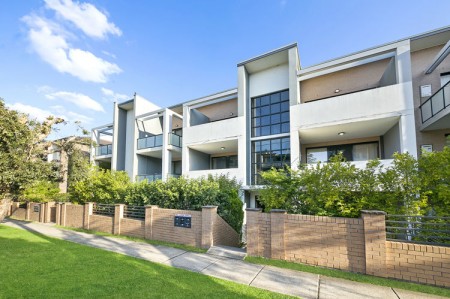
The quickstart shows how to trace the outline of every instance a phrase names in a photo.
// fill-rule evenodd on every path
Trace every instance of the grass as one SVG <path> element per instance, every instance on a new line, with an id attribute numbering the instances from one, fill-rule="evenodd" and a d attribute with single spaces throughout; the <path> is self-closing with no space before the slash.
<path id="1" fill-rule="evenodd" d="M 448 297 L 450 297 L 450 289 L 432 286 L 413 283 L 373 276 L 342 271 L 334 269 L 330 269 L 291 262 L 279 260 L 275 260 L 258 257 L 246 257 L 245 260 L 250 263 L 265 265 L 311 273 L 354 281 L 376 285 L 389 287 L 430 294 Z"/>
<path id="2" fill-rule="evenodd" d="M 59 226 L 57 225 L 56 227 L 74 231 L 87 233 L 101 236 L 105 236 L 123 239 L 137 242 L 146 243 L 153 245 L 158 245 L 175 248 L 191 252 L 202 253 L 206 253 L 207 249 L 200 248 L 192 246 L 174 243 L 164 241 L 152 240 L 145 239 L 143 238 L 126 236 L 122 235 L 114 235 L 109 233 L 101 232 L 90 230 L 78 228 Z"/>
<path id="3" fill-rule="evenodd" d="M 150 262 L 119 254 L 48 237 L 28 231 L 0 225 L 0 272 L 2 276 L 0 280 L 0 298 L 179 298 L 291 298 L 286 296 L 184 270 Z"/>

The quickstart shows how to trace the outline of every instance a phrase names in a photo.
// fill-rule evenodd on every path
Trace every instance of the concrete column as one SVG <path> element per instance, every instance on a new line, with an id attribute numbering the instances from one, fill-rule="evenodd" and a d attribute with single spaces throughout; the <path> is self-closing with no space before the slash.
<path id="1" fill-rule="evenodd" d="M 145 205 L 145 210 L 144 229 L 144 238 L 147 239 L 153 239 L 152 225 L 153 221 L 153 216 L 156 209 L 158 209 L 158 206 L 156 205 L 147 205 L 146 207 Z"/>
<path id="2" fill-rule="evenodd" d="M 365 250 L 366 274 L 377 276 L 387 277 L 386 258 L 386 242 L 385 219 L 386 212 L 380 211 L 362 211 L 362 216 L 364 228 Z"/>
<path id="3" fill-rule="evenodd" d="M 276 259 L 285 260 L 285 223 L 286 211 L 284 210 L 272 209 L 270 214 L 271 224 L 271 235 L 270 239 L 271 245 L 271 258 Z"/>
<path id="4" fill-rule="evenodd" d="M 246 208 L 246 231 L 247 253 L 250 256 L 261 256 L 259 248 L 259 220 L 261 213 L 261 208 Z"/>
<path id="5" fill-rule="evenodd" d="M 62 202 L 61 209 L 60 221 L 61 221 L 60 225 L 62 226 L 66 226 L 66 208 L 68 203 L 64 202 L 63 204 Z"/>
<path id="6" fill-rule="evenodd" d="M 124 208 L 124 204 L 115 204 L 115 212 L 114 217 L 113 234 L 116 235 L 120 235 L 120 231 L 121 219 L 123 218 Z"/>
<path id="7" fill-rule="evenodd" d="M 172 155 L 169 149 L 168 150 L 169 142 L 169 133 L 171 133 L 172 129 L 172 121 L 173 115 L 168 111 L 170 110 L 166 109 L 165 110 L 163 118 L 163 135 L 162 158 L 162 180 L 165 181 L 167 180 L 168 176 L 171 172 L 171 169 Z"/>
<path id="8" fill-rule="evenodd" d="M 119 160 L 118 153 L 118 144 L 119 124 L 119 110 L 117 102 L 116 103 L 115 101 L 113 111 L 114 109 L 113 116 L 113 131 L 112 148 L 111 169 L 112 170 L 117 170 L 118 158 Z"/>
<path id="9" fill-rule="evenodd" d="M 27 202 L 26 207 L 26 211 L 25 220 L 29 220 L 28 221 L 30 220 L 31 207 L 31 203 L 29 202 Z"/>
<path id="10" fill-rule="evenodd" d="M 202 240 L 201 247 L 204 248 L 209 248 L 214 245 L 213 239 L 214 225 L 217 215 L 217 206 L 203 206 L 202 209 Z"/>
<path id="11" fill-rule="evenodd" d="M 91 202 L 87 202 L 89 203 L 85 203 L 84 208 L 84 212 L 83 227 L 84 229 L 88 229 L 90 228 L 89 224 L 90 220 L 90 217 L 93 213 L 93 203 Z"/>
<path id="12" fill-rule="evenodd" d="M 410 154 L 415 157 L 417 157 L 417 145 L 416 138 L 415 121 L 414 117 L 413 110 L 410 110 L 410 114 L 403 114 L 400 119 L 399 123 L 400 135 L 400 140 L 401 152 L 404 153 L 408 152 Z"/>
<path id="13" fill-rule="evenodd" d="M 300 138 L 298 130 L 295 128 L 291 128 L 290 139 L 290 143 L 291 163 L 291 168 L 294 170 L 298 169 L 300 161 L 301 161 L 301 155 Z M 291 119 L 296 116 L 294 116 L 291 109 Z"/>

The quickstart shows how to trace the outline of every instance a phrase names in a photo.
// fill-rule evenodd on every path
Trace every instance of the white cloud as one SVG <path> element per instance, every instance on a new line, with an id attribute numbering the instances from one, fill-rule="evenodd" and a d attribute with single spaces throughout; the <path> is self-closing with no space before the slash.
<path id="1" fill-rule="evenodd" d="M 117 93 L 112 90 L 105 88 L 102 87 L 101 90 L 102 94 L 104 95 L 107 100 L 112 101 L 127 100 L 131 98 L 130 96 L 123 94 Z"/>
<path id="2" fill-rule="evenodd" d="M 32 14 L 21 18 L 29 27 L 28 36 L 34 51 L 46 62 L 53 66 L 58 72 L 70 74 L 84 81 L 96 82 L 103 83 L 107 81 L 109 75 L 120 73 L 122 71 L 117 64 L 111 63 L 96 56 L 93 53 L 72 47 L 67 40 L 70 35 L 60 26 L 53 22 L 38 16 Z"/>
<path id="3" fill-rule="evenodd" d="M 66 110 L 67 109 L 62 106 L 57 105 L 55 106 L 51 106 L 50 109 L 60 115 L 59 117 L 63 118 L 64 120 L 71 121 L 76 122 L 74 121 L 79 121 L 84 124 L 88 124 L 92 123 L 94 119 L 90 117 L 76 113 L 75 112 Z"/>
<path id="4" fill-rule="evenodd" d="M 101 112 L 105 112 L 105 111 L 101 104 L 86 95 L 78 93 L 63 91 L 54 92 L 49 94 L 45 94 L 46 98 L 53 100 L 59 100 L 71 103 L 81 108 Z"/>
<path id="5" fill-rule="evenodd" d="M 48 117 L 55 114 L 37 107 L 32 106 L 24 104 L 17 102 L 18 103 L 11 104 L 7 104 L 7 107 L 13 110 L 15 110 L 25 114 L 29 114 L 30 118 L 35 119 L 41 122 L 45 120 Z"/>
<path id="6" fill-rule="evenodd" d="M 54 10 L 59 16 L 69 21 L 81 30 L 87 35 L 91 37 L 103 39 L 109 34 L 121 36 L 122 32 L 116 25 L 108 21 L 107 16 L 96 8 L 95 6 L 89 3 L 84 3 L 74 2 L 70 0 L 45 0 L 47 8 Z"/>

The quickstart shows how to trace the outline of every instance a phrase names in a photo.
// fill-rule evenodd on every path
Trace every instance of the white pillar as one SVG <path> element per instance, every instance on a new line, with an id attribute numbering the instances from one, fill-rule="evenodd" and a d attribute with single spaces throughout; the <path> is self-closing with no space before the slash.
<path id="1" fill-rule="evenodd" d="M 162 180 L 165 181 L 167 180 L 168 176 L 171 172 L 172 153 L 171 152 L 168 147 L 169 147 L 169 135 L 172 131 L 172 118 L 173 116 L 171 112 L 167 109 L 165 109 L 163 116 L 163 135 L 162 158 Z"/>

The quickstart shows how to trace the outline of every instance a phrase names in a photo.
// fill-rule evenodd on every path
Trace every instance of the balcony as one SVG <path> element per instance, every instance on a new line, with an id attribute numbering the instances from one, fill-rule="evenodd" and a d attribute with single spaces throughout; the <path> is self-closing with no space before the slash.
<path id="1" fill-rule="evenodd" d="M 420 107 L 421 117 L 422 121 L 422 125 L 421 130 L 433 130 L 450 128 L 450 82 L 448 82 L 433 95 L 423 103 Z"/>
<path id="2" fill-rule="evenodd" d="M 136 180 L 139 182 L 145 180 L 147 180 L 147 182 L 152 182 L 157 180 L 161 180 L 162 178 L 162 174 L 141 174 L 143 175 L 138 175 L 136 176 Z"/>
<path id="3" fill-rule="evenodd" d="M 193 144 L 209 142 L 217 140 L 224 140 L 237 137 L 243 135 L 245 128 L 245 117 L 232 117 L 234 118 L 229 118 L 185 128 L 183 133 L 184 137 L 184 144 Z"/>
<path id="4" fill-rule="evenodd" d="M 137 148 L 138 150 L 143 149 L 159 147 L 161 147 L 163 143 L 163 135 L 161 134 L 159 135 L 151 136 L 149 137 L 141 138 L 137 140 Z"/>
<path id="5" fill-rule="evenodd" d="M 112 153 L 112 144 L 108 144 L 110 145 L 101 145 L 95 148 L 95 155 L 98 156 L 102 156 L 111 155 Z"/>
<path id="6" fill-rule="evenodd" d="M 142 181 L 147 180 L 147 182 L 151 182 L 159 180 L 162 180 L 162 174 L 144 174 L 140 175 L 137 175 L 136 177 L 136 181 L 138 182 Z M 169 174 L 168 173 L 167 178 L 178 178 L 182 176 L 179 174 Z"/>
<path id="7" fill-rule="evenodd" d="M 177 135 L 172 133 L 169 133 L 169 145 L 172 145 L 181 148 L 182 146 L 182 136 Z"/>

